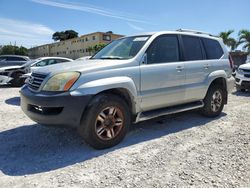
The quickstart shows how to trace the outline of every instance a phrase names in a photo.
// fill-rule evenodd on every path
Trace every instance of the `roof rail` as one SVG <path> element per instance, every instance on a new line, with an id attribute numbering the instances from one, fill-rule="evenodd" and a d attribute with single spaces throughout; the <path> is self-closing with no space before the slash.
<path id="1" fill-rule="evenodd" d="M 178 29 L 175 31 L 184 32 L 188 32 L 196 34 L 203 34 L 208 35 L 214 37 L 218 37 L 218 36 L 213 35 L 209 33 L 204 32 L 195 30 L 183 29 Z"/>

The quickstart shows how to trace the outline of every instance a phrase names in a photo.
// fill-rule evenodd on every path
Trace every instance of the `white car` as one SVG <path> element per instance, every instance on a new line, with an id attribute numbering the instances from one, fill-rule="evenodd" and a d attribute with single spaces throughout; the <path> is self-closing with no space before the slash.
<path id="1" fill-rule="evenodd" d="M 237 71 L 236 72 L 235 81 L 236 79 L 236 87 L 237 91 L 245 91 L 247 88 L 249 91 L 250 87 L 250 61 L 247 61 L 246 64 L 240 65 Z"/>
<path id="2" fill-rule="evenodd" d="M 16 66 L 8 66 L 0 68 L 0 84 L 6 84 L 10 83 L 14 86 L 20 86 L 24 84 L 24 80 L 29 76 L 29 74 L 35 70 L 36 70 L 41 67 L 47 66 L 60 63 L 72 62 L 74 60 L 70 59 L 61 57 L 42 57 L 37 59 L 28 61 L 28 62 L 22 65 Z"/>

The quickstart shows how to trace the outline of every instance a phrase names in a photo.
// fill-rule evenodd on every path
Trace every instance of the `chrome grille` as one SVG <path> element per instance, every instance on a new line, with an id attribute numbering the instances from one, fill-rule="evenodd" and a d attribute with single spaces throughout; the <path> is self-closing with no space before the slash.
<path id="1" fill-rule="evenodd" d="M 30 78 L 28 80 L 28 87 L 33 90 L 38 90 L 40 87 L 42 83 L 46 77 L 47 75 L 35 73 L 32 73 Z"/>

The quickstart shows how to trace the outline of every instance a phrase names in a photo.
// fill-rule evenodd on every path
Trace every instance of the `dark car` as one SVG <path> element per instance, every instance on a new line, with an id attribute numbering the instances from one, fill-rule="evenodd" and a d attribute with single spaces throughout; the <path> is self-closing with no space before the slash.
<path id="1" fill-rule="evenodd" d="M 30 61 L 29 57 L 25 56 L 11 55 L 1 55 L 0 58 L 0 67 L 10 66 L 19 65 L 25 64 L 28 61 Z"/>

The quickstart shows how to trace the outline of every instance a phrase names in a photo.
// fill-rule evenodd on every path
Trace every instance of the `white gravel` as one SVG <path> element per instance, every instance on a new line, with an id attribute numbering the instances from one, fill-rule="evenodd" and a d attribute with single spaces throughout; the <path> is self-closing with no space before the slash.
<path id="1" fill-rule="evenodd" d="M 0 187 L 77 187 L 173 187 L 250 187 L 250 93 L 234 93 L 229 96 L 229 103 L 225 108 L 221 117 L 213 119 L 205 118 L 195 112 L 188 112 L 156 119 L 132 126 L 128 135 L 122 143 L 110 149 L 100 151 L 92 149 L 83 143 L 75 130 L 59 128 L 45 127 L 36 124 L 23 114 L 20 108 L 18 88 L 0 87 Z"/>

